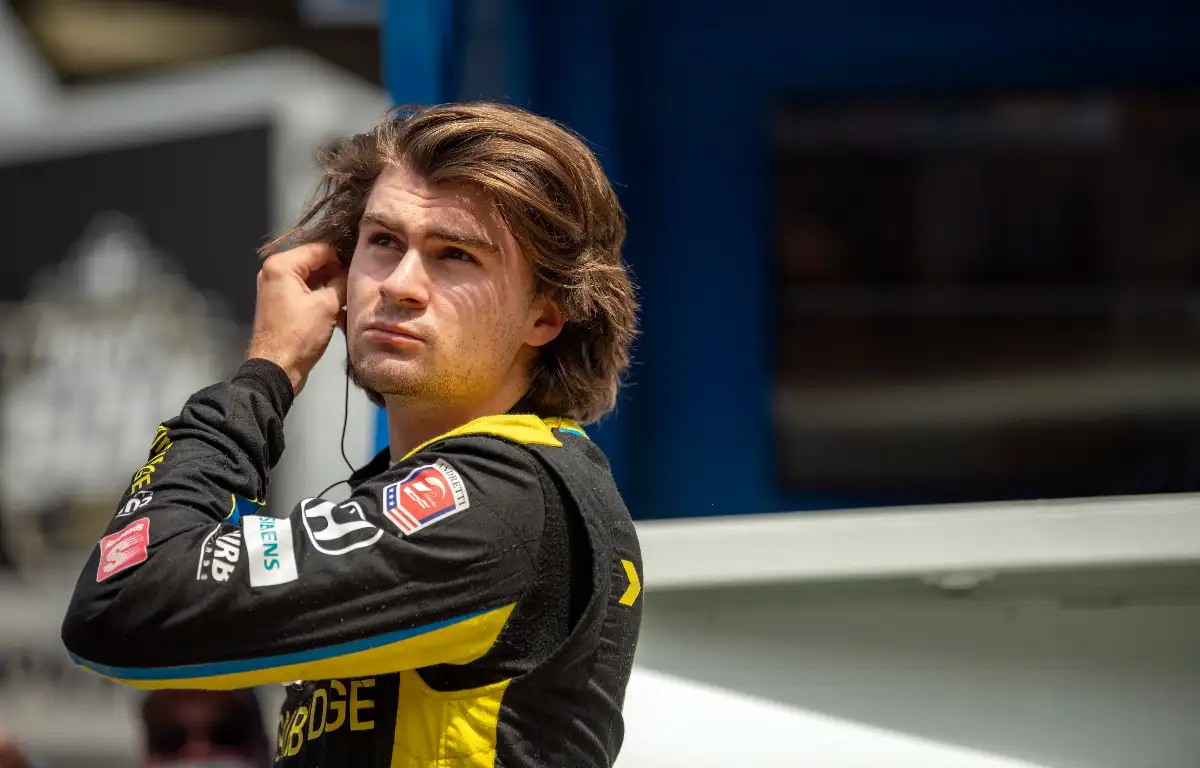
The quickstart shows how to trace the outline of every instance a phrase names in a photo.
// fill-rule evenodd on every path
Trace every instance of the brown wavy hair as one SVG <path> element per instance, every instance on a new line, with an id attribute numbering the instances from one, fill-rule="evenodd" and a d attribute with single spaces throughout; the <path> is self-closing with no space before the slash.
<path id="1" fill-rule="evenodd" d="M 324 176 L 313 199 L 292 228 L 262 248 L 263 256 L 286 246 L 330 241 L 348 265 L 357 244 L 359 223 L 376 179 L 385 168 L 402 166 L 436 184 L 466 184 L 485 192 L 533 268 L 535 291 L 553 301 L 566 320 L 559 336 L 541 348 L 530 372 L 530 387 L 523 402 L 540 415 L 568 416 L 582 423 L 594 422 L 614 407 L 636 330 L 637 300 L 629 271 L 621 256 L 626 230 L 626 219 L 610 183 L 597 158 L 580 137 L 559 124 L 516 107 L 490 103 L 463 103 L 422 107 L 398 107 L 390 110 L 372 131 L 332 141 L 316 157 Z M 366 389 L 371 400 L 382 406 L 381 395 Z"/>

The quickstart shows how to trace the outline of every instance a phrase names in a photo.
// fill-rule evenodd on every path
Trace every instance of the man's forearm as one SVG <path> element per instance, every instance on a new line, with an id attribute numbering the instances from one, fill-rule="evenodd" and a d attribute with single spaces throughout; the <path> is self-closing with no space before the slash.
<path id="1" fill-rule="evenodd" d="M 308 498 L 285 514 L 259 515 L 249 502 L 262 497 L 269 469 L 282 452 L 284 411 L 290 403 L 290 385 L 283 371 L 270 363 L 249 361 L 232 381 L 197 392 L 159 438 L 145 488 L 127 493 L 123 506 L 79 578 L 63 627 L 63 641 L 78 663 L 108 677 L 142 687 L 232 688 L 300 679 L 372 674 L 473 659 L 489 650 L 536 571 L 532 555 L 541 536 L 542 482 L 534 461 L 523 449 L 489 434 L 460 434 L 430 446 L 358 486 L 344 503 Z M 408 494 L 433 493 L 435 487 L 445 490 L 436 507 L 406 509 Z M 559 444 L 537 417 L 524 417 L 545 430 L 540 439 Z M 153 495 L 145 504 L 133 505 L 139 492 Z"/>
<path id="2" fill-rule="evenodd" d="M 236 532 L 242 514 L 259 509 L 265 501 L 268 473 L 283 452 L 283 418 L 294 397 L 286 376 L 276 365 L 259 359 L 245 362 L 233 380 L 205 388 L 189 399 L 180 415 L 166 422 L 155 436 L 147 462 L 136 471 L 124 491 L 112 521 L 81 575 L 62 631 L 67 648 L 86 658 L 124 657 L 121 649 L 112 646 L 141 638 L 151 641 L 156 632 L 169 629 L 171 614 L 194 606 L 172 605 L 171 597 L 192 594 L 180 580 L 199 577 L 196 563 L 184 562 L 202 558 L 207 539 L 209 547 L 221 524 Z"/>

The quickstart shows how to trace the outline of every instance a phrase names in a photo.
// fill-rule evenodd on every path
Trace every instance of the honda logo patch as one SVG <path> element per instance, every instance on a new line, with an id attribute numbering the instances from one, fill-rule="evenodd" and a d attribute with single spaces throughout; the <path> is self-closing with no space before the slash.
<path id="1" fill-rule="evenodd" d="M 360 505 L 355 500 L 339 504 L 321 500 L 307 499 L 301 503 L 304 525 L 308 536 L 315 549 L 328 555 L 341 555 L 353 550 L 371 546 L 382 537 L 383 531 L 368 521 Z"/>

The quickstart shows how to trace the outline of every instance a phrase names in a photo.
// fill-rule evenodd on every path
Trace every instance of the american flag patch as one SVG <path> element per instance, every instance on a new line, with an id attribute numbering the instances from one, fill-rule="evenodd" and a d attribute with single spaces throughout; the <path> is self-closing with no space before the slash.
<path id="1" fill-rule="evenodd" d="M 469 500 L 466 488 L 460 475 L 445 460 L 439 460 L 431 465 L 426 465 L 413 470 L 404 480 L 385 487 L 382 495 L 384 515 L 406 535 L 410 534 L 468 508 Z"/>

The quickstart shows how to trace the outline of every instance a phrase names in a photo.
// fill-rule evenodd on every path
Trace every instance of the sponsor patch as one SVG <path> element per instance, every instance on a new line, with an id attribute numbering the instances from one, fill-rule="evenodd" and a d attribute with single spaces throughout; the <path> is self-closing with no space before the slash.
<path id="1" fill-rule="evenodd" d="M 223 527 L 218 523 L 213 529 L 205 538 L 202 543 L 200 556 L 197 568 L 196 580 L 206 580 L 209 576 L 208 570 L 211 565 L 211 559 L 213 551 L 212 540 L 221 529 Z"/>
<path id="2" fill-rule="evenodd" d="M 436 522 L 468 508 L 469 500 L 465 485 L 460 475 L 445 460 L 439 460 L 433 464 L 414 469 L 403 481 L 386 486 L 382 493 L 384 513 L 405 535 L 409 535 Z"/>
<path id="3" fill-rule="evenodd" d="M 105 537 L 100 542 L 100 557 L 96 580 L 101 582 L 122 571 L 144 562 L 148 557 L 149 534 L 150 522 L 149 518 L 142 518 L 127 525 L 120 531 Z"/>
<path id="4" fill-rule="evenodd" d="M 304 526 L 310 541 L 316 550 L 331 555 L 339 555 L 375 544 L 384 532 L 368 521 L 360 505 L 354 501 L 338 504 L 322 500 L 306 499 L 301 504 Z"/>
<path id="5" fill-rule="evenodd" d="M 133 494 L 122 509 L 114 516 L 119 517 L 129 516 L 148 505 L 153 499 L 153 491 L 140 491 Z"/>
<path id="6" fill-rule="evenodd" d="M 291 524 L 289 518 L 279 519 L 267 516 L 248 515 L 242 518 L 246 549 L 249 562 L 249 576 L 251 588 L 283 584 L 297 579 L 297 570 L 294 553 Z"/>
<path id="7" fill-rule="evenodd" d="M 227 582 L 236 569 L 237 564 L 240 558 L 242 535 L 241 529 L 230 529 L 226 526 L 218 525 L 204 540 L 196 576 L 197 580 L 213 580 L 219 582 Z M 222 530 L 227 531 L 218 536 Z"/>

